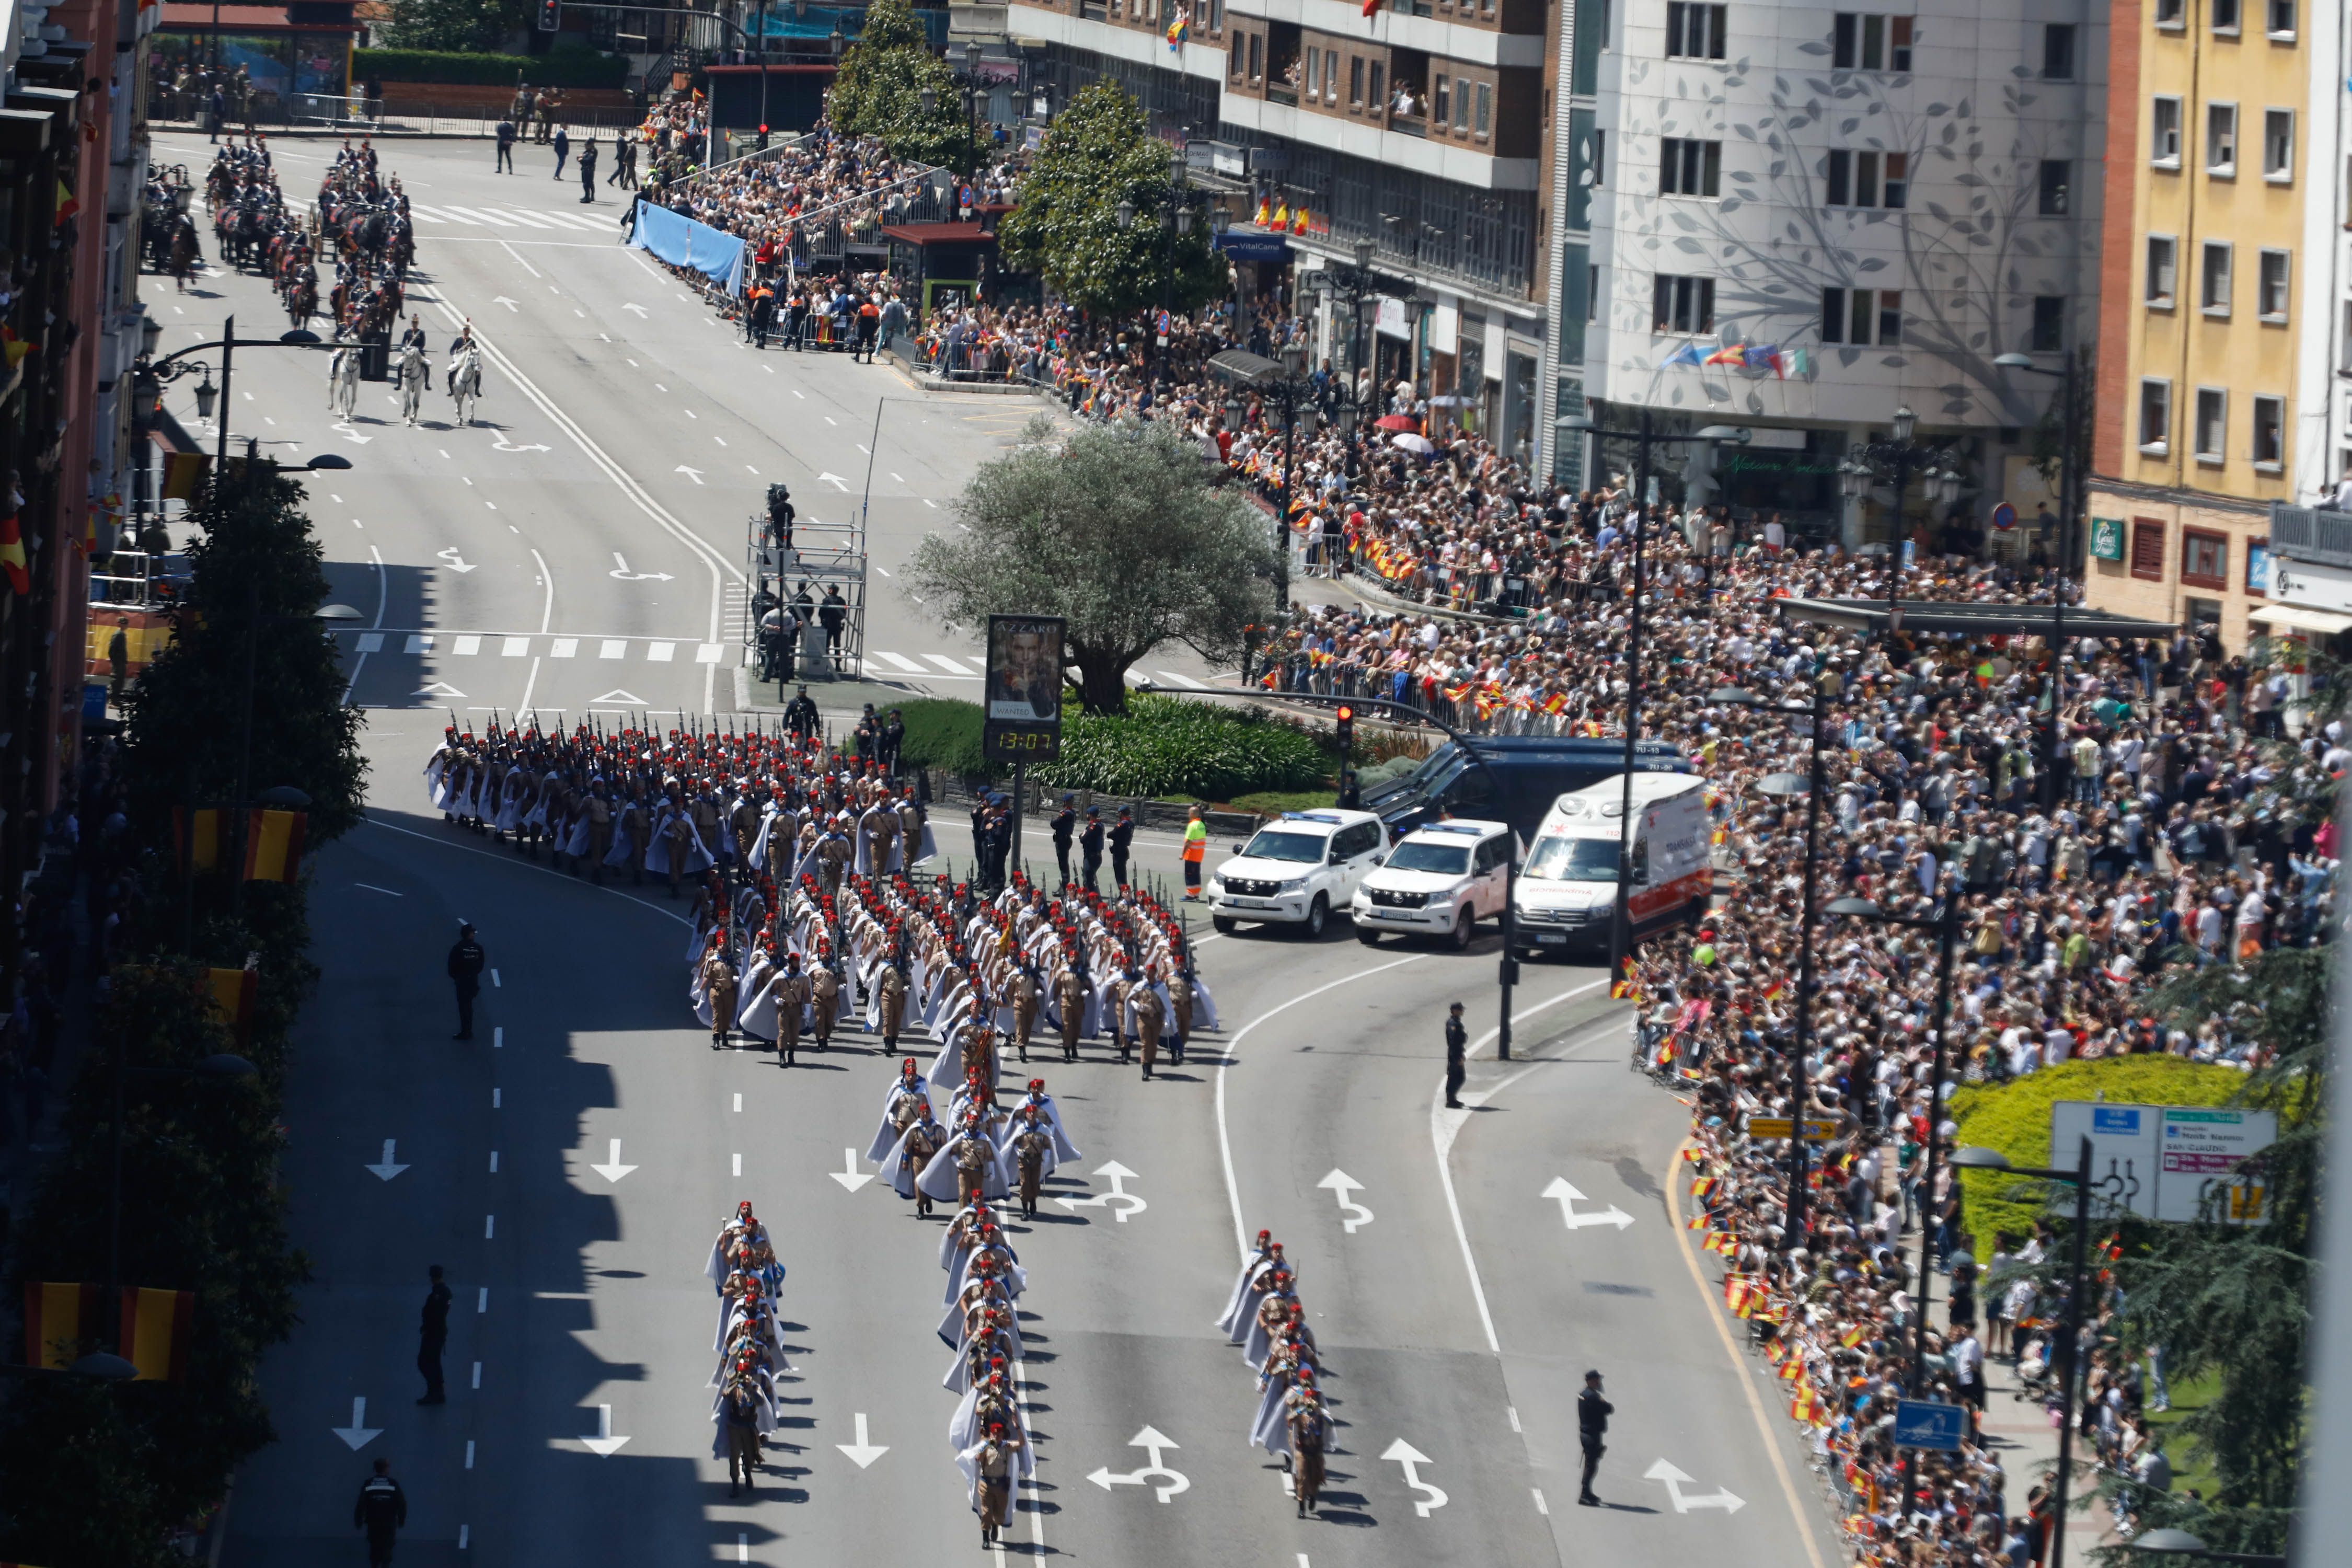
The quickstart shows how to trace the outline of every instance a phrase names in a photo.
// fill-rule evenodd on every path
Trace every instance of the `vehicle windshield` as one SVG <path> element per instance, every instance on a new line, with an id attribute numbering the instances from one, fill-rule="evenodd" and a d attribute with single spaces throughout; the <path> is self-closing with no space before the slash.
<path id="1" fill-rule="evenodd" d="M 1318 865 L 1322 861 L 1326 837 L 1266 828 L 1256 834 L 1243 849 L 1244 857 L 1274 861 Z"/>
<path id="2" fill-rule="evenodd" d="M 1470 851 L 1465 846 L 1409 839 L 1396 848 L 1387 863 L 1389 869 L 1460 875 L 1467 869 Z"/>
<path id="3" fill-rule="evenodd" d="M 1406 794 L 1423 797 L 1431 796 L 1462 765 L 1463 758 L 1459 749 L 1450 742 L 1436 750 L 1410 773 L 1375 789 L 1367 798 L 1370 800 L 1381 800 Z"/>
<path id="4" fill-rule="evenodd" d="M 1618 875 L 1618 844 L 1609 839 L 1549 835 L 1538 840 L 1521 872 L 1523 879 L 1542 880 L 1615 882 Z"/>

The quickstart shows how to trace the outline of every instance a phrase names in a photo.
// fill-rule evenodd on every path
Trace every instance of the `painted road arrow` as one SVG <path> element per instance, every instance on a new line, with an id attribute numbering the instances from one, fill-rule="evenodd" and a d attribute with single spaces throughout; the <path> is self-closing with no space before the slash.
<path id="1" fill-rule="evenodd" d="M 465 563 L 458 547 L 448 547 L 437 552 L 437 557 L 451 570 L 462 574 L 478 569 L 478 563 Z"/>
<path id="2" fill-rule="evenodd" d="M 502 295 L 494 297 L 492 302 L 504 305 L 513 313 L 518 311 L 519 302 L 510 298 Z"/>
<path id="3" fill-rule="evenodd" d="M 1131 1215 L 1141 1212 L 1149 1206 L 1147 1201 L 1136 1194 L 1126 1193 L 1123 1187 L 1124 1180 L 1138 1178 L 1138 1173 L 1113 1161 L 1096 1170 L 1093 1174 L 1109 1178 L 1112 1184 L 1111 1192 L 1082 1198 L 1058 1197 L 1055 1201 L 1073 1212 L 1081 1206 L 1104 1206 L 1122 1203 L 1131 1206 L 1114 1208 L 1115 1218 L 1124 1224 Z"/>
<path id="4" fill-rule="evenodd" d="M 835 1446 L 863 1470 L 888 1451 L 888 1447 L 870 1444 L 867 1415 L 862 1412 L 855 1414 L 856 1443 Z"/>
<path id="5" fill-rule="evenodd" d="M 1191 1487 L 1188 1477 L 1165 1466 L 1161 1457 L 1162 1450 L 1180 1447 L 1176 1442 L 1148 1425 L 1130 1440 L 1129 1446 L 1146 1448 L 1149 1456 L 1148 1464 L 1129 1474 L 1118 1474 L 1102 1466 L 1085 1478 L 1108 1491 L 1119 1485 L 1154 1485 L 1159 1501 L 1164 1504 Z M 1152 1477 L 1164 1478 L 1156 1483 L 1146 1479 Z"/>
<path id="6" fill-rule="evenodd" d="M 609 1142 L 608 1161 L 603 1163 L 591 1164 L 588 1168 L 605 1177 L 609 1183 L 615 1183 L 639 1167 L 635 1164 L 621 1163 L 620 1155 L 622 1140 L 613 1137 Z"/>
<path id="7" fill-rule="evenodd" d="M 394 1158 L 396 1140 L 385 1139 L 383 1142 L 380 1163 L 362 1167 L 378 1175 L 381 1180 L 388 1182 L 410 1167 L 406 1164 L 395 1163 Z"/>
<path id="8" fill-rule="evenodd" d="M 698 487 L 704 484 L 700 471 L 684 465 L 679 465 L 673 471 L 688 474 Z"/>
<path id="9" fill-rule="evenodd" d="M 855 1193 L 876 1178 L 873 1174 L 859 1173 L 856 1168 L 856 1157 L 854 1148 L 845 1148 L 845 1168 L 842 1172 L 828 1173 L 832 1179 L 842 1184 L 846 1191 Z M 862 1428 L 863 1417 L 860 1417 L 862 1440 Z"/>
<path id="10" fill-rule="evenodd" d="M 1380 1457 L 1385 1461 L 1400 1463 L 1406 1486 L 1425 1494 L 1413 1501 L 1417 1516 L 1426 1519 L 1435 1509 L 1444 1507 L 1449 1500 L 1447 1492 L 1421 1479 L 1417 1467 L 1433 1462 L 1401 1437 L 1393 1442 Z"/>
<path id="11" fill-rule="evenodd" d="M 382 1429 L 365 1427 L 364 1423 L 366 1402 L 364 1397 L 354 1396 L 350 1426 L 346 1427 L 331 1429 L 334 1435 L 341 1438 L 355 1452 L 382 1433 Z"/>
<path id="12" fill-rule="evenodd" d="M 1662 1481 L 1667 1487 L 1672 1503 L 1677 1514 L 1685 1514 L 1695 1509 L 1718 1508 L 1730 1514 L 1745 1506 L 1745 1500 L 1726 1489 L 1719 1489 L 1715 1493 L 1702 1496 L 1685 1496 L 1681 1488 L 1694 1479 L 1661 1457 L 1644 1473 L 1645 1479 Z"/>
<path id="13" fill-rule="evenodd" d="M 1352 1235 L 1361 1226 L 1371 1223 L 1375 1216 L 1372 1211 L 1351 1200 L 1349 1194 L 1360 1189 L 1362 1184 L 1336 1168 L 1317 1184 L 1333 1192 L 1341 1210 L 1353 1211 L 1342 1219 L 1346 1233 Z"/>
<path id="14" fill-rule="evenodd" d="M 628 1436 L 613 1435 L 612 1406 L 608 1404 L 599 1405 L 598 1434 L 593 1436 L 582 1436 L 579 1440 L 593 1452 L 602 1457 L 609 1457 L 630 1440 Z"/>
<path id="15" fill-rule="evenodd" d="M 617 566 L 607 574 L 616 580 L 632 581 L 652 580 L 666 581 L 673 580 L 670 574 L 631 572 L 624 556 L 619 552 L 614 552 L 613 555 Z"/>
<path id="16" fill-rule="evenodd" d="M 828 471 L 820 473 L 817 477 L 817 482 L 830 482 L 845 494 L 849 488 L 843 477 L 835 475 Z"/>
<path id="17" fill-rule="evenodd" d="M 648 316 L 649 312 L 643 307 L 635 303 L 625 303 L 622 308 L 625 310 L 634 311 L 643 318 Z"/>
<path id="18" fill-rule="evenodd" d="M 1565 1226 L 1570 1231 L 1598 1225 L 1612 1225 L 1622 1230 L 1634 1222 L 1633 1216 L 1612 1205 L 1604 1211 L 1579 1214 L 1573 1206 L 1576 1202 L 1585 1201 L 1585 1195 L 1561 1178 L 1556 1176 L 1540 1195 L 1559 1202 Z"/>

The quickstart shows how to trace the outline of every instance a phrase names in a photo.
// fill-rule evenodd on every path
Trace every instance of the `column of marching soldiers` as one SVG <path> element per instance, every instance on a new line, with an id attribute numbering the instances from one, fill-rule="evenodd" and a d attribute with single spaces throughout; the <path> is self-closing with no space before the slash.
<path id="1" fill-rule="evenodd" d="M 481 742 L 451 730 L 425 768 L 429 793 L 449 821 L 579 869 L 617 868 L 697 882 L 688 999 L 717 1047 L 771 1049 L 789 1067 L 801 1048 L 830 1049 L 835 1026 L 863 1000 L 865 1026 L 894 1051 L 911 1014 L 938 1047 L 928 1074 L 908 1056 L 891 1082 L 868 1155 L 922 1217 L 948 1201 L 960 1205 L 939 1245 L 947 1280 L 940 1335 L 954 1354 L 942 1385 L 960 1397 L 948 1434 L 987 1544 L 1010 1522 L 1016 1483 L 1034 1474 L 1034 1456 L 1022 1400 L 1018 1300 L 1028 1281 L 998 1218 L 1008 1201 L 1034 1219 L 1043 1183 L 1078 1153 L 1042 1079 L 1031 1078 L 1017 1104 L 1001 1099 L 1006 1051 L 1027 1063 L 1040 1025 L 1057 1036 L 1065 1062 L 1080 1060 L 1080 1042 L 1108 1032 L 1120 1064 L 1139 1057 L 1147 1078 L 1163 1040 L 1179 1064 L 1194 1027 L 1217 1028 L 1214 1001 L 1196 973 L 1181 918 L 1142 891 L 1047 893 L 1018 873 L 992 898 L 908 876 L 935 847 L 920 807 L 887 780 L 793 734 L 576 730 L 570 735 L 495 727 Z M 730 1497 L 754 1485 L 762 1438 L 776 1428 L 776 1379 L 789 1373 L 777 1309 L 784 1270 L 767 1228 L 746 1201 L 721 1228 L 705 1267 L 719 1293 L 714 1456 L 729 1462 Z"/>

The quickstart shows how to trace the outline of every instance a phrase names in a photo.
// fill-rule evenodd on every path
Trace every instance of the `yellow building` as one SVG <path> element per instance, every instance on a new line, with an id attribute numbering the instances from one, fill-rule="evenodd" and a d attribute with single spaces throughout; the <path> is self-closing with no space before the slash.
<path id="1" fill-rule="evenodd" d="M 2188 625 L 2218 624 L 2226 647 L 2244 647 L 2249 610 L 2263 604 L 2269 581 L 2268 506 L 2323 479 L 2294 473 L 2297 341 L 2327 322 L 2297 321 L 2306 195 L 2333 190 L 2306 136 L 2312 62 L 2306 13 L 2320 0 L 2118 0 L 2112 9 L 2108 158 L 2087 571 L 2089 603 L 2100 608 Z"/>

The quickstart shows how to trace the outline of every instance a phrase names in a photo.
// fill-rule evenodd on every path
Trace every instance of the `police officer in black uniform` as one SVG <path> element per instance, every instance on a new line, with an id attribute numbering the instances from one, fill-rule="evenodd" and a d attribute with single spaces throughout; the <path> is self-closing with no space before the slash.
<path id="1" fill-rule="evenodd" d="M 1451 1004 L 1445 1026 L 1446 1070 L 1444 1089 L 1444 1103 L 1447 1108 L 1461 1109 L 1459 1091 L 1465 1080 L 1467 1032 L 1463 1021 L 1464 1005 L 1458 1001 Z"/>
<path id="2" fill-rule="evenodd" d="M 804 740 L 814 736 L 819 727 L 819 717 L 816 706 L 809 696 L 806 686 L 798 687 L 797 695 L 783 710 L 783 721 L 787 730 L 796 737 Z"/>
<path id="3" fill-rule="evenodd" d="M 1088 892 L 1097 891 L 1097 883 L 1102 862 L 1105 837 L 1097 808 L 1089 807 L 1087 812 L 1085 827 L 1080 838 L 1083 885 Z"/>
<path id="4" fill-rule="evenodd" d="M 474 1001 L 479 991 L 479 977 L 486 964 L 486 952 L 474 937 L 473 924 L 461 922 L 459 938 L 450 950 L 447 960 L 447 973 L 455 986 L 459 1028 L 453 1039 L 466 1041 L 472 1039 Z"/>
<path id="5" fill-rule="evenodd" d="M 1592 1482 L 1604 1450 L 1608 1418 L 1613 1412 L 1613 1405 L 1603 1396 L 1601 1373 L 1591 1369 L 1585 1375 L 1585 1385 L 1578 1399 L 1578 1416 L 1582 1454 L 1582 1468 L 1579 1504 L 1586 1506 L 1601 1506 L 1601 1501 L 1592 1490 Z"/>
<path id="6" fill-rule="evenodd" d="M 368 1540 L 370 1568 L 384 1568 L 391 1563 L 396 1530 L 405 1525 L 405 1498 L 397 1481 L 391 1477 L 389 1459 L 379 1458 L 373 1463 L 373 1474 L 360 1489 L 353 1514 L 355 1527 L 365 1531 Z"/>
<path id="7" fill-rule="evenodd" d="M 1129 886 L 1130 848 L 1135 830 L 1130 807 L 1121 807 L 1108 837 L 1115 888 Z"/>
<path id="8" fill-rule="evenodd" d="M 1062 796 L 1058 812 L 1051 820 L 1051 833 L 1058 868 L 1060 883 L 1066 886 L 1070 882 L 1070 857 L 1076 824 L 1076 814 L 1074 795 L 1066 793 Z"/>
<path id="9" fill-rule="evenodd" d="M 428 1268 L 429 1289 L 422 1309 L 417 1367 L 425 1383 L 425 1392 L 416 1404 L 436 1405 L 446 1403 L 442 1361 L 448 1332 L 447 1322 L 453 1294 L 445 1281 L 443 1266 L 435 1263 Z"/>

